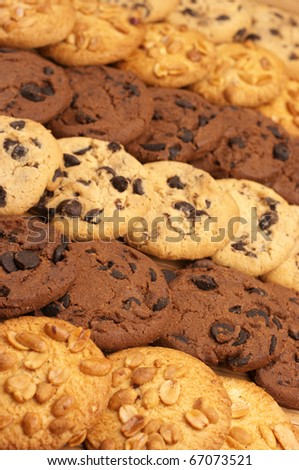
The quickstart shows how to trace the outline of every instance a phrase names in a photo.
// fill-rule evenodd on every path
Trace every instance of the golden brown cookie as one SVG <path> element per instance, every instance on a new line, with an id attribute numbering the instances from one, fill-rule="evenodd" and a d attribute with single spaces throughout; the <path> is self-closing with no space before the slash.
<path id="1" fill-rule="evenodd" d="M 250 107 L 255 107 L 268 102 L 277 97 L 284 85 L 286 75 L 284 65 L 279 58 L 271 52 L 248 41 L 247 43 L 241 44 L 224 44 L 217 46 L 217 60 L 213 71 L 203 80 L 199 80 L 191 86 L 192 90 L 198 93 L 211 102 L 220 105 L 232 105 Z"/>
<path id="2" fill-rule="evenodd" d="M 2 0 L 0 4 L 0 45 L 3 46 L 21 48 L 37 48 L 61 41 L 69 34 L 73 27 L 75 22 L 75 12 L 72 6 L 72 2 L 65 0 Z"/>
<path id="3" fill-rule="evenodd" d="M 111 450 L 116 449 L 137 450 L 146 449 L 150 450 L 207 449 L 220 449 L 230 428 L 231 414 L 230 402 L 220 379 L 212 370 L 200 361 L 182 352 L 160 347 L 142 347 L 124 350 L 108 356 L 113 364 L 112 387 L 108 408 L 94 428 L 88 432 L 86 444 L 89 449 Z"/>
<path id="4" fill-rule="evenodd" d="M 299 443 L 294 433 L 294 428 L 284 411 L 268 393 L 253 383 L 248 381 L 230 377 L 222 377 L 223 384 L 232 402 L 232 417 L 231 428 L 222 449 L 229 450 L 233 449 L 240 450 L 299 450 Z"/>
<path id="5" fill-rule="evenodd" d="M 65 321 L 47 318 L 21 317 L 0 324 L 0 387 L 1 393 L 0 428 L 0 449 L 17 450 L 59 449 L 65 445 L 77 446 L 84 440 L 88 429 L 99 420 L 99 416 L 106 406 L 111 384 L 111 364 L 89 338 L 90 331 L 75 327 Z"/>
<path id="6" fill-rule="evenodd" d="M 212 68 L 215 55 L 215 50 L 214 45 L 205 38 L 201 33 L 194 31 L 190 31 L 185 27 L 178 27 L 163 22 L 146 25 L 145 38 L 141 46 L 132 53 L 126 60 L 119 63 L 118 65 L 121 69 L 130 70 L 140 77 L 146 84 L 165 87 L 184 87 L 204 78 Z"/>
<path id="7" fill-rule="evenodd" d="M 179 0 L 144 0 L 141 2 L 137 0 L 102 0 L 102 3 L 112 4 L 116 4 L 130 9 L 134 12 L 138 11 L 141 15 L 142 18 L 145 23 L 150 23 L 160 21 L 164 19 L 178 4 Z"/>
<path id="8" fill-rule="evenodd" d="M 117 5 L 108 5 L 102 4 L 96 0 L 90 0 L 86 2 L 83 0 L 75 0 L 73 4 L 76 10 L 76 21 L 72 30 L 64 40 L 57 42 L 53 45 L 43 48 L 41 52 L 46 56 L 53 59 L 57 62 L 64 65 L 72 65 L 76 66 L 85 65 L 107 64 L 127 58 L 139 45 L 142 41 L 144 36 L 144 29 L 138 12 L 133 12 Z"/>

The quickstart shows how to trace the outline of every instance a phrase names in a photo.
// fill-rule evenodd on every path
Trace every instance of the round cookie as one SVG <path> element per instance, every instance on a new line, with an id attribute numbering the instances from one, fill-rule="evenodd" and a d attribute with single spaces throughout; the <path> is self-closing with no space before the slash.
<path id="1" fill-rule="evenodd" d="M 292 138 L 291 145 L 294 151 L 292 156 L 292 154 L 288 155 L 291 157 L 286 160 L 281 172 L 277 176 L 271 186 L 276 191 L 283 197 L 291 204 L 295 205 L 299 205 L 299 174 L 298 170 L 299 160 L 299 139 L 295 137 Z"/>
<path id="2" fill-rule="evenodd" d="M 292 289 L 299 291 L 299 237 L 297 237 L 294 248 L 286 259 L 276 268 L 263 276 L 263 280 L 264 280 L 279 284 Z"/>
<path id="3" fill-rule="evenodd" d="M 144 40 L 140 47 L 133 52 L 127 59 L 118 63 L 118 67 L 124 70 L 131 70 L 143 80 L 148 85 L 176 88 L 184 87 L 204 78 L 212 68 L 215 57 L 215 46 L 210 42 L 200 33 L 196 31 L 191 31 L 184 27 L 179 27 L 163 22 L 146 25 Z"/>
<path id="4" fill-rule="evenodd" d="M 239 211 L 233 199 L 226 191 L 222 191 L 216 181 L 206 172 L 195 169 L 187 163 L 161 161 L 144 165 L 148 175 L 147 180 L 151 187 L 151 192 L 147 194 L 150 201 L 150 209 L 143 219 L 130 225 L 126 238 L 129 244 L 148 254 L 164 259 L 196 259 L 210 256 L 220 247 L 225 245 L 229 239 L 228 226 L 230 219 L 239 215 Z"/>
<path id="5" fill-rule="evenodd" d="M 73 0 L 72 4 L 76 11 L 76 19 L 75 24 L 71 32 L 62 40 L 41 49 L 41 53 L 61 64 L 71 66 L 80 66 L 104 64 L 112 63 L 127 58 L 140 44 L 144 37 L 144 30 L 139 13 L 133 12 L 117 5 L 109 5 L 93 0 L 86 1 L 82 0 Z"/>
<path id="6" fill-rule="evenodd" d="M 245 273 L 255 276 L 260 276 L 273 270 L 289 256 L 295 244 L 295 240 L 298 230 L 297 221 L 290 205 L 273 190 L 256 182 L 245 180 L 231 179 L 218 180 L 220 187 L 231 194 L 239 208 L 240 212 L 239 227 L 234 235 L 226 245 L 214 253 L 213 258 L 216 264 L 232 267 Z"/>
<path id="7" fill-rule="evenodd" d="M 137 10 L 140 14 L 142 19 L 145 23 L 157 22 L 163 20 L 177 5 L 179 0 L 162 0 L 164 1 L 156 0 L 144 0 L 141 2 L 134 0 L 102 0 L 102 3 L 117 4 L 127 8 L 133 11 Z"/>
<path id="8" fill-rule="evenodd" d="M 175 25 L 182 25 L 186 26 L 190 29 L 198 31 L 205 35 L 211 41 L 217 44 L 226 42 L 230 42 L 242 32 L 247 31 L 251 24 L 251 18 L 244 1 L 232 0 L 198 0 L 180 0 L 179 4 L 176 9 L 167 16 L 166 21 Z"/>
<path id="9" fill-rule="evenodd" d="M 72 3 L 64 0 L 23 0 L 19 1 L 11 0 L 3 0 L 0 6 L 0 46 L 14 47 L 28 49 L 41 47 L 61 41 L 67 36 L 74 26 L 75 20 L 75 12 L 72 6 Z"/>
<path id="10" fill-rule="evenodd" d="M 76 258 L 69 252 L 68 243 L 61 239 L 61 235 L 54 231 L 46 224 L 34 217 L 15 217 L 1 216 L 0 222 L 0 317 L 8 318 L 32 311 L 63 295 L 74 280 L 76 273 Z"/>
<path id="11" fill-rule="evenodd" d="M 116 141 L 124 145 L 141 135 L 149 124 L 153 114 L 153 104 L 146 87 L 136 75 L 130 72 L 121 71 L 111 67 L 99 66 L 67 68 L 66 72 L 73 92 L 73 99 L 71 105 L 62 113 L 50 122 L 48 126 L 56 137 L 87 136 L 103 140 Z"/>
<path id="12" fill-rule="evenodd" d="M 99 241 L 85 243 L 74 243 L 73 248 L 78 260 L 77 276 L 72 285 L 61 299 L 46 306 L 41 309 L 43 315 L 60 318 L 82 327 L 91 329 L 91 338 L 102 350 L 111 351 L 147 344 L 157 339 L 166 326 L 170 319 L 171 314 L 168 307 L 170 301 L 168 287 L 163 275 L 156 263 L 146 256 L 119 242 L 104 243 Z"/>
<path id="13" fill-rule="evenodd" d="M 0 450 L 25 450 L 60 449 L 65 445 L 76 446 L 84 440 L 87 430 L 94 424 L 107 405 L 111 384 L 111 364 L 89 338 L 90 332 L 73 326 L 66 322 L 54 319 L 27 317 L 8 320 L 0 325 L 0 358 L 1 412 Z"/>
<path id="14" fill-rule="evenodd" d="M 217 46 L 217 60 L 213 71 L 206 77 L 197 81 L 191 86 L 191 90 L 198 93 L 210 102 L 219 105 L 232 105 L 248 107 L 256 107 L 269 102 L 277 97 L 283 88 L 286 76 L 284 64 L 271 52 L 251 42 L 241 44 L 224 44 Z"/>
<path id="15" fill-rule="evenodd" d="M 51 181 L 56 169 L 62 164 L 62 153 L 55 139 L 47 129 L 37 122 L 27 119 L 20 119 L 4 116 L 0 116 L 0 155 L 2 163 L 0 169 L 0 214 L 23 214 L 39 201 L 41 196 L 49 183 L 51 186 Z"/>
<path id="16" fill-rule="evenodd" d="M 184 89 L 179 89 L 156 87 L 149 87 L 149 92 L 154 104 L 154 110 L 153 117 L 145 133 L 128 145 L 126 150 L 143 163 L 162 160 L 171 160 L 187 162 L 195 158 L 197 148 L 194 142 L 199 127 L 205 126 L 217 113 L 217 107 L 212 105 L 206 101 L 197 94 Z"/>
<path id="17" fill-rule="evenodd" d="M 18 118 L 26 118 L 43 123 L 47 122 L 65 109 L 71 103 L 72 95 L 67 76 L 62 68 L 30 51 L 20 51 L 8 49 L 0 49 L 0 66 L 2 71 L 0 79 L 0 88 L 2 91 L 0 97 L 0 114 L 11 116 Z"/>
<path id="18" fill-rule="evenodd" d="M 232 419 L 230 432 L 222 448 L 224 450 L 299 450 L 299 443 L 294 433 L 294 428 L 286 414 L 280 407 L 272 397 L 261 388 L 250 382 L 236 378 L 228 377 L 221 377 L 224 386 L 229 396 L 232 403 Z"/>
<path id="19" fill-rule="evenodd" d="M 59 232 L 63 233 L 72 239 L 79 241 L 97 239 L 108 240 L 125 236 L 130 226 L 143 217 L 150 207 L 150 201 L 148 197 L 149 186 L 147 182 L 147 173 L 143 166 L 136 159 L 126 152 L 119 143 L 102 141 L 85 137 L 74 137 L 57 140 L 58 144 L 63 154 L 64 162 L 56 181 L 57 187 L 54 191 L 46 193 L 37 206 L 37 214 L 41 209 L 41 216 L 46 210 L 54 217 L 52 221 Z"/>
<path id="20" fill-rule="evenodd" d="M 228 433 L 231 417 L 230 402 L 220 379 L 214 372 L 200 361 L 182 352 L 160 347 L 145 347 L 128 349 L 112 354 L 109 358 L 113 365 L 112 374 L 112 388 L 107 410 L 103 414 L 99 422 L 88 432 L 85 444 L 89 449 L 112 450 L 116 449 L 137 450 L 147 449 L 154 450 L 219 449 Z"/>
<path id="21" fill-rule="evenodd" d="M 273 358 L 278 357 L 283 348 L 287 338 L 287 313 L 282 309 L 271 284 L 265 284 L 258 280 L 232 269 L 214 265 L 210 260 L 202 260 L 194 263 L 192 268 L 178 270 L 169 284 L 172 302 L 173 319 L 167 330 L 163 333 L 157 343 L 163 346 L 178 349 L 197 357 L 210 366 L 215 366 L 222 364 L 235 371 L 247 371 L 256 369 L 260 363 L 266 364 Z"/>

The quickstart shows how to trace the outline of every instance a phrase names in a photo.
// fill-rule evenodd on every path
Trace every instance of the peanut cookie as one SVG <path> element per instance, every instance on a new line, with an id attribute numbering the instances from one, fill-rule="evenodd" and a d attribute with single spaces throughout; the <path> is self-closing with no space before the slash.
<path id="1" fill-rule="evenodd" d="M 147 172 L 137 160 L 125 151 L 119 143 L 102 141 L 85 137 L 72 137 L 58 140 L 58 144 L 63 154 L 64 163 L 57 179 L 57 188 L 53 191 L 48 193 L 42 205 L 39 201 L 38 208 L 42 210 L 43 216 L 45 206 L 54 217 L 52 221 L 57 229 L 72 239 L 81 241 L 85 240 L 98 239 L 108 240 L 124 236 L 134 220 L 144 216 L 150 207 L 150 201 L 148 197 L 149 186 L 146 181 Z"/>
<path id="2" fill-rule="evenodd" d="M 251 42 L 247 42 L 243 44 L 224 44 L 217 46 L 217 60 L 214 68 L 212 72 L 202 80 L 195 82 L 191 87 L 192 90 L 198 93 L 212 103 L 220 105 L 234 105 L 248 107 L 256 107 L 269 102 L 278 96 L 283 88 L 286 76 L 284 64 L 271 52 Z"/>
<path id="3" fill-rule="evenodd" d="M 157 339 L 171 318 L 169 292 L 167 284 L 158 266 L 148 257 L 119 242 L 106 243 L 97 241 L 88 243 L 73 243 L 73 249 L 78 259 L 77 277 L 73 284 L 65 294 L 57 301 L 49 304 L 41 309 L 42 314 L 50 317 L 54 316 L 70 322 L 77 326 L 91 329 L 91 339 L 102 349 L 106 351 L 113 351 L 129 347 L 147 344 Z"/>
<path id="4" fill-rule="evenodd" d="M 127 58 L 140 44 L 143 40 L 145 31 L 138 12 L 133 12 L 117 5 L 109 5 L 93 0 L 86 1 L 82 0 L 74 0 L 72 3 L 76 11 L 76 22 L 71 32 L 62 41 L 58 41 L 54 44 L 47 46 L 41 50 L 42 54 L 53 59 L 60 64 L 78 66 L 85 65 L 108 64 Z"/>
<path id="5" fill-rule="evenodd" d="M 90 331 L 75 327 L 64 321 L 45 318 L 24 317 L 8 320 L 0 325 L 0 375 L 1 393 L 0 432 L 0 450 L 20 450 L 59 449 L 65 445 L 77 446 L 85 439 L 87 430 L 97 422 L 101 413 L 107 405 L 111 384 L 111 364 L 89 338 Z"/>
<path id="6" fill-rule="evenodd" d="M 113 364 L 112 379 L 112 389 L 107 409 L 102 416 L 100 421 L 88 432 L 86 444 L 89 449 L 112 450 L 116 449 L 137 450 L 145 449 L 154 450 L 216 449 L 220 448 L 229 430 L 231 417 L 230 402 L 220 379 L 213 371 L 200 361 L 182 352 L 160 347 L 145 347 L 123 350 L 108 357 Z"/>
<path id="7" fill-rule="evenodd" d="M 295 80 L 288 80 L 285 84 L 283 89 L 277 97 L 269 103 L 259 107 L 259 111 L 281 125 L 283 127 L 292 135 L 299 136 L 299 82 Z"/>
<path id="8" fill-rule="evenodd" d="M 3 46 L 28 49 L 41 47 L 61 41 L 69 34 L 73 27 L 75 22 L 75 12 L 72 6 L 72 3 L 64 0 L 2 0 L 0 6 L 0 45 Z"/>
<path id="9" fill-rule="evenodd" d="M 299 450 L 299 443 L 294 433 L 294 428 L 285 413 L 271 396 L 262 389 L 253 383 L 236 378 L 228 377 L 222 377 L 223 384 L 232 402 L 232 419 L 230 432 L 222 449 L 231 450 L 231 449 L 242 450 Z"/>
<path id="10" fill-rule="evenodd" d="M 48 225 L 33 217 L 16 217 L 0 216 L 0 318 L 7 318 L 26 313 L 43 306 L 61 296 L 73 282 L 76 275 L 76 258 L 68 251 L 68 243 L 62 240 L 59 234 L 50 229 Z"/>
<path id="11" fill-rule="evenodd" d="M 230 268 L 221 267 L 214 264 L 209 260 L 198 260 L 190 268 L 177 270 L 169 284 L 172 303 L 173 319 L 158 341 L 160 345 L 181 350 L 198 358 L 211 366 L 223 365 L 235 371 L 247 371 L 256 369 L 260 363 L 266 364 L 281 353 L 287 338 L 287 328 L 288 314 L 280 303 L 271 284 L 265 283 Z"/>
<path id="12" fill-rule="evenodd" d="M 225 245 L 229 238 L 228 228 L 230 219 L 239 215 L 239 211 L 232 197 L 225 191 L 221 190 L 217 182 L 206 172 L 195 169 L 186 163 L 165 161 L 150 163 L 144 165 L 148 175 L 147 180 L 151 187 L 151 191 L 148 195 L 151 208 L 145 215 L 143 220 L 138 220 L 130 226 L 127 236 L 128 243 L 146 253 L 165 259 L 195 259 L 210 256 L 220 247 Z"/>
<path id="13" fill-rule="evenodd" d="M 34 121 L 27 119 L 18 119 L 1 115 L 0 118 L 0 154 L 1 158 L 0 177 L 0 214 L 23 214 L 38 202 L 48 184 L 50 184 L 56 169 L 62 164 L 62 153 L 55 139 L 45 127 Z"/>
<path id="14" fill-rule="evenodd" d="M 138 138 L 126 146 L 127 150 L 139 160 L 143 163 L 162 160 L 171 160 L 187 162 L 196 158 L 197 147 L 195 144 L 195 140 L 198 129 L 204 126 L 217 115 L 218 108 L 209 103 L 197 94 L 184 89 L 177 89 L 157 87 L 149 87 L 148 89 L 154 104 L 154 111 L 152 120 L 144 133 Z"/>
<path id="15" fill-rule="evenodd" d="M 242 32 L 246 32 L 251 27 L 251 17 L 247 9 L 244 1 L 238 0 L 180 0 L 179 4 L 175 10 L 167 16 L 166 20 L 172 24 L 177 25 L 185 25 L 190 29 L 198 31 L 205 35 L 209 40 L 217 44 L 225 42 L 230 42 Z"/>
<path id="16" fill-rule="evenodd" d="M 177 5 L 179 0 L 162 0 L 164 1 L 156 0 L 144 0 L 141 2 L 134 0 L 102 0 L 102 3 L 117 4 L 127 8 L 133 11 L 137 11 L 140 13 L 142 20 L 146 23 L 155 22 L 163 20 L 170 12 L 174 10 Z"/>
<path id="17" fill-rule="evenodd" d="M 162 22 L 153 24 L 146 25 L 145 37 L 143 42 L 140 47 L 133 52 L 126 60 L 118 63 L 119 68 L 126 70 L 130 70 L 137 74 L 146 84 L 156 86 L 181 88 L 204 78 L 212 68 L 215 55 L 215 50 L 214 45 L 210 42 L 200 33 L 195 31 L 191 31 L 184 27 L 179 27 Z"/>
<path id="18" fill-rule="evenodd" d="M 72 94 L 68 79 L 63 69 L 51 62 L 44 59 L 30 51 L 20 51 L 8 49 L 0 49 L 0 65 L 1 69 L 0 84 L 1 93 L 0 98 L 0 113 L 6 115 L 18 118 L 26 118 L 43 123 L 47 122 L 71 104 Z"/>
<path id="19" fill-rule="evenodd" d="M 149 92 L 141 80 L 134 73 L 121 71 L 111 67 L 101 66 L 87 66 L 85 67 L 71 67 L 66 69 L 73 95 L 72 103 L 65 111 L 49 122 L 48 126 L 56 137 L 87 136 L 103 140 L 116 141 L 124 145 L 141 135 L 149 124 L 153 114 L 153 104 Z"/>
<path id="20" fill-rule="evenodd" d="M 212 255 L 215 263 L 224 266 L 229 266 L 253 276 L 260 276 L 273 270 L 287 258 L 294 247 L 298 229 L 297 221 L 290 205 L 273 190 L 256 182 L 245 180 L 238 180 L 231 178 L 218 181 L 220 187 L 231 194 L 239 208 L 240 212 L 239 227 L 235 234 L 225 246 Z"/>

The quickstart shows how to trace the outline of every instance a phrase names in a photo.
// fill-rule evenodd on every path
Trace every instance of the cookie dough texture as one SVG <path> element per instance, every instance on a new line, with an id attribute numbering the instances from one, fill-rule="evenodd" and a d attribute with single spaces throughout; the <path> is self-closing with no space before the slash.
<path id="1" fill-rule="evenodd" d="M 115 449 L 138 450 L 157 450 L 216 449 L 220 448 L 229 430 L 231 417 L 230 402 L 219 377 L 200 361 L 182 352 L 156 347 L 144 347 L 123 350 L 108 357 L 113 364 L 112 379 L 112 389 L 107 409 L 100 420 L 88 434 L 86 444 L 89 449 L 111 450 Z"/>
<path id="2" fill-rule="evenodd" d="M 73 27 L 75 22 L 75 12 L 72 6 L 72 2 L 61 0 L 24 0 L 20 1 L 10 0 L 2 0 L 0 7 L 0 45 L 3 46 L 27 49 L 41 47 L 61 41 L 69 34 Z"/>
<path id="3" fill-rule="evenodd" d="M 0 116 L 0 154 L 1 158 L 0 179 L 0 214 L 23 214 L 37 203 L 49 183 L 51 187 L 51 181 L 56 169 L 62 164 L 62 153 L 56 141 L 49 131 L 42 125 L 34 121 L 27 119 L 18 119 L 4 116 Z"/>
<path id="4" fill-rule="evenodd" d="M 4 450 L 24 450 L 59 449 L 66 445 L 76 446 L 84 440 L 87 430 L 95 423 L 107 404 L 111 383 L 111 364 L 89 338 L 89 330 L 75 327 L 66 322 L 45 318 L 22 317 L 18 319 L 6 321 L 0 325 L 0 378 L 1 388 L 0 437 L 0 448 Z"/>
<path id="5" fill-rule="evenodd" d="M 179 0 L 162 0 L 164 1 L 156 0 L 144 0 L 141 2 L 134 0 L 103 0 L 102 3 L 112 4 L 116 4 L 127 8 L 133 11 L 140 13 L 142 20 L 146 23 L 156 22 L 164 19 L 177 5 Z"/>

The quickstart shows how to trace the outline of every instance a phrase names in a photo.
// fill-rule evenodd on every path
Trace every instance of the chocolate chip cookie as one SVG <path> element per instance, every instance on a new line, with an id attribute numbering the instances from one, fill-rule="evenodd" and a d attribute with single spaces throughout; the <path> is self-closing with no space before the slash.
<path id="1" fill-rule="evenodd" d="M 112 351 L 149 343 L 158 338 L 172 317 L 169 308 L 169 290 L 163 275 L 156 263 L 142 254 L 119 242 L 99 242 L 74 243 L 72 248 L 78 259 L 77 277 L 73 284 L 58 301 L 49 304 L 41 309 L 43 315 L 60 318 L 70 322 L 75 325 L 91 329 L 91 339 L 102 349 L 106 351 Z"/>
<path id="2" fill-rule="evenodd" d="M 76 274 L 76 258 L 68 251 L 68 243 L 61 239 L 59 234 L 50 229 L 48 225 L 33 217 L 9 217 L 1 216 L 0 221 L 0 317 L 8 318 L 29 312 L 46 304 L 50 301 L 59 298 L 73 282 Z"/>
<path id="3" fill-rule="evenodd" d="M 27 118 L 42 123 L 47 122 L 65 109 L 71 103 L 72 95 L 67 76 L 62 68 L 32 52 L 28 51 L 20 51 L 8 49 L 0 49 L 0 66 L 1 70 L 0 85 L 1 92 L 0 99 L 0 113 L 17 118 Z"/>
<path id="4" fill-rule="evenodd" d="M 146 87 L 133 73 L 120 71 L 111 67 L 101 66 L 91 66 L 87 67 L 69 67 L 66 71 L 74 95 L 70 106 L 56 118 L 50 121 L 49 126 L 55 136 L 60 137 L 86 136 L 106 140 L 119 142 L 125 144 L 140 136 L 144 131 L 152 118 L 153 110 L 152 102 Z"/>
<path id="5" fill-rule="evenodd" d="M 202 360 L 209 365 L 215 366 L 221 364 L 235 371 L 247 371 L 256 369 L 258 364 L 267 364 L 281 353 L 287 339 L 287 329 L 288 313 L 284 309 L 276 296 L 271 284 L 266 284 L 252 277 L 228 268 L 216 266 L 209 260 L 196 261 L 193 268 L 182 269 L 176 272 L 176 278 L 169 283 L 174 318 L 157 343 L 163 346 L 175 348 L 186 352 Z"/>

